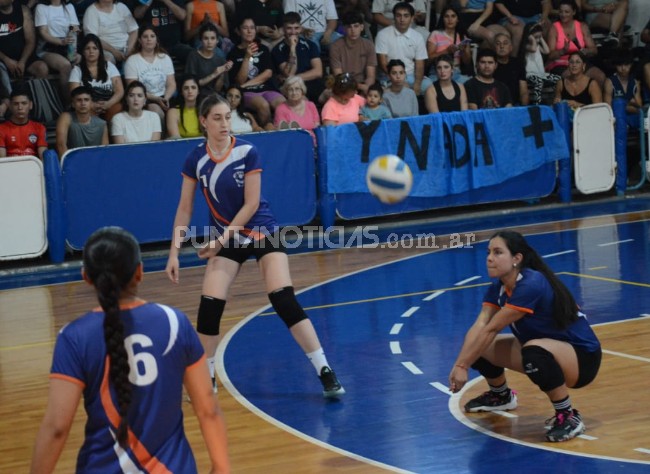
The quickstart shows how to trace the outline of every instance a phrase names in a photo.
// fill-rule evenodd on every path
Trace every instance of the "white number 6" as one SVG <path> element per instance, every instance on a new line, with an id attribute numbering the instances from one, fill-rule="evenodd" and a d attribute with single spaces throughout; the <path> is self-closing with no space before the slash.
<path id="1" fill-rule="evenodd" d="M 148 336 L 141 334 L 134 334 L 125 338 L 125 346 L 128 356 L 128 360 L 130 368 L 129 377 L 129 381 L 133 384 L 139 386 L 146 386 L 151 384 L 156 380 L 158 373 L 157 363 L 155 357 L 150 353 L 142 351 L 136 354 L 133 346 L 138 345 L 144 348 L 153 346 L 153 343 Z"/>

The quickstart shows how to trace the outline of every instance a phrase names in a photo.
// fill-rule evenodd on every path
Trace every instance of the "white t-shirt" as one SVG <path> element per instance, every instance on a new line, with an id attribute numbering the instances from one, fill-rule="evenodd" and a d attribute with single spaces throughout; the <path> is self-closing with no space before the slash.
<path id="1" fill-rule="evenodd" d="M 47 26 L 49 34 L 57 38 L 65 38 L 69 31 L 69 26 L 79 26 L 79 21 L 74 8 L 72 4 L 55 6 L 51 5 L 39 4 L 36 7 L 34 23 L 36 27 Z"/>
<path id="2" fill-rule="evenodd" d="M 138 80 L 144 84 L 148 93 L 159 97 L 164 96 L 167 76 L 174 74 L 174 68 L 171 58 L 165 54 L 156 55 L 153 62 L 149 62 L 138 53 L 128 57 L 124 66 L 124 76 L 126 80 Z"/>
<path id="3" fill-rule="evenodd" d="M 392 59 L 401 59 L 404 63 L 407 76 L 415 73 L 415 60 L 427 60 L 428 57 L 424 40 L 420 34 L 410 27 L 404 34 L 400 33 L 394 26 L 390 26 L 383 29 L 376 35 L 375 48 L 377 54 L 386 54 L 389 61 Z"/>
<path id="4" fill-rule="evenodd" d="M 124 136 L 126 143 L 150 142 L 153 133 L 162 131 L 160 117 L 155 113 L 144 109 L 140 117 L 132 117 L 126 112 L 121 112 L 115 115 L 111 121 L 111 136 Z"/>
<path id="5" fill-rule="evenodd" d="M 109 44 L 116 49 L 126 52 L 128 37 L 130 32 L 138 30 L 138 25 L 128 8 L 122 3 L 115 3 L 110 13 L 101 12 L 97 8 L 94 2 L 85 12 L 83 20 L 83 29 L 85 34 L 92 33 L 96 35 L 103 41 Z"/>
<path id="6" fill-rule="evenodd" d="M 327 20 L 338 20 L 337 12 L 335 7 L 334 0 L 283 0 L 283 8 L 285 13 L 291 11 L 299 13 L 301 18 L 301 23 L 304 28 L 312 29 L 317 33 L 321 33 L 326 30 Z"/>
<path id="7" fill-rule="evenodd" d="M 113 87 L 112 78 L 120 76 L 120 72 L 114 64 L 106 60 L 106 67 L 108 79 L 104 82 L 93 78 L 87 83 L 85 85 L 82 80 L 82 72 L 79 66 L 75 66 L 70 73 L 69 83 L 77 83 L 89 87 L 94 90 L 93 97 L 96 100 L 109 100 L 113 93 Z M 97 99 L 96 97 L 102 97 L 101 99 Z"/>

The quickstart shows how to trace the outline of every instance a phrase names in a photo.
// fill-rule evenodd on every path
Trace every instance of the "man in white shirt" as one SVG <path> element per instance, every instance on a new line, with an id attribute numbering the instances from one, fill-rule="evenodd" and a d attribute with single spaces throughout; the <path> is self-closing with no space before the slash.
<path id="1" fill-rule="evenodd" d="M 422 95 L 432 83 L 431 79 L 424 75 L 425 61 L 428 59 L 425 42 L 421 35 L 410 27 L 415 11 L 411 3 L 399 2 L 393 7 L 394 25 L 384 28 L 377 34 L 375 46 L 380 74 L 384 80 L 388 74 L 387 68 L 388 62 L 392 59 L 399 59 L 404 62 L 407 76 L 407 82 L 417 95 Z"/>
<path id="2" fill-rule="evenodd" d="M 377 25 L 378 31 L 386 27 L 393 25 L 394 18 L 393 11 L 394 6 L 404 0 L 372 0 L 372 7 L 373 20 Z M 429 31 L 423 26 L 426 21 L 426 5 L 425 0 L 409 0 L 415 10 L 411 27 L 420 33 L 426 41 L 429 35 Z"/>

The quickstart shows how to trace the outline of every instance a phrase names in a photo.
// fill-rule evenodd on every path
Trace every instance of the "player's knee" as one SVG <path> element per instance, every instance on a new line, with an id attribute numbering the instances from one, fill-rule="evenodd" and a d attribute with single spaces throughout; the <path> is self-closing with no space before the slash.
<path id="1" fill-rule="evenodd" d="M 268 294 L 269 299 L 273 307 L 276 312 L 286 325 L 289 329 L 290 328 L 299 322 L 308 318 L 305 312 L 295 297 L 293 286 L 287 286 L 276 290 Z"/>
<path id="2" fill-rule="evenodd" d="M 199 307 L 197 319 L 197 332 L 204 335 L 215 336 L 219 334 L 220 330 L 220 323 L 225 306 L 226 301 L 218 298 L 202 295 Z"/>
<path id="3" fill-rule="evenodd" d="M 483 376 L 488 379 L 494 379 L 500 377 L 504 372 L 504 368 L 496 366 L 481 356 L 471 367 L 479 372 Z"/>
<path id="4" fill-rule="evenodd" d="M 552 353 L 541 347 L 534 345 L 522 347 L 522 363 L 526 374 L 532 382 L 539 386 L 542 391 L 547 392 L 559 387 L 565 383 L 564 373 Z"/>

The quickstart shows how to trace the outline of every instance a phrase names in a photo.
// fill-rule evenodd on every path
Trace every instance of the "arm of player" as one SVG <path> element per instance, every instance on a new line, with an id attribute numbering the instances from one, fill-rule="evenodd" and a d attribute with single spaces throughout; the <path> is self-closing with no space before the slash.
<path id="1" fill-rule="evenodd" d="M 178 283 L 179 279 L 179 262 L 178 255 L 187 227 L 190 222 L 193 210 L 194 199 L 197 183 L 196 181 L 186 176 L 183 176 L 181 194 L 174 222 L 172 240 L 168 260 L 165 271 L 169 279 L 174 283 Z"/>
<path id="2" fill-rule="evenodd" d="M 83 390 L 82 385 L 66 380 L 54 378 L 50 380 L 47 408 L 36 439 L 33 452 L 30 473 L 33 474 L 53 472 L 69 433 Z"/>

